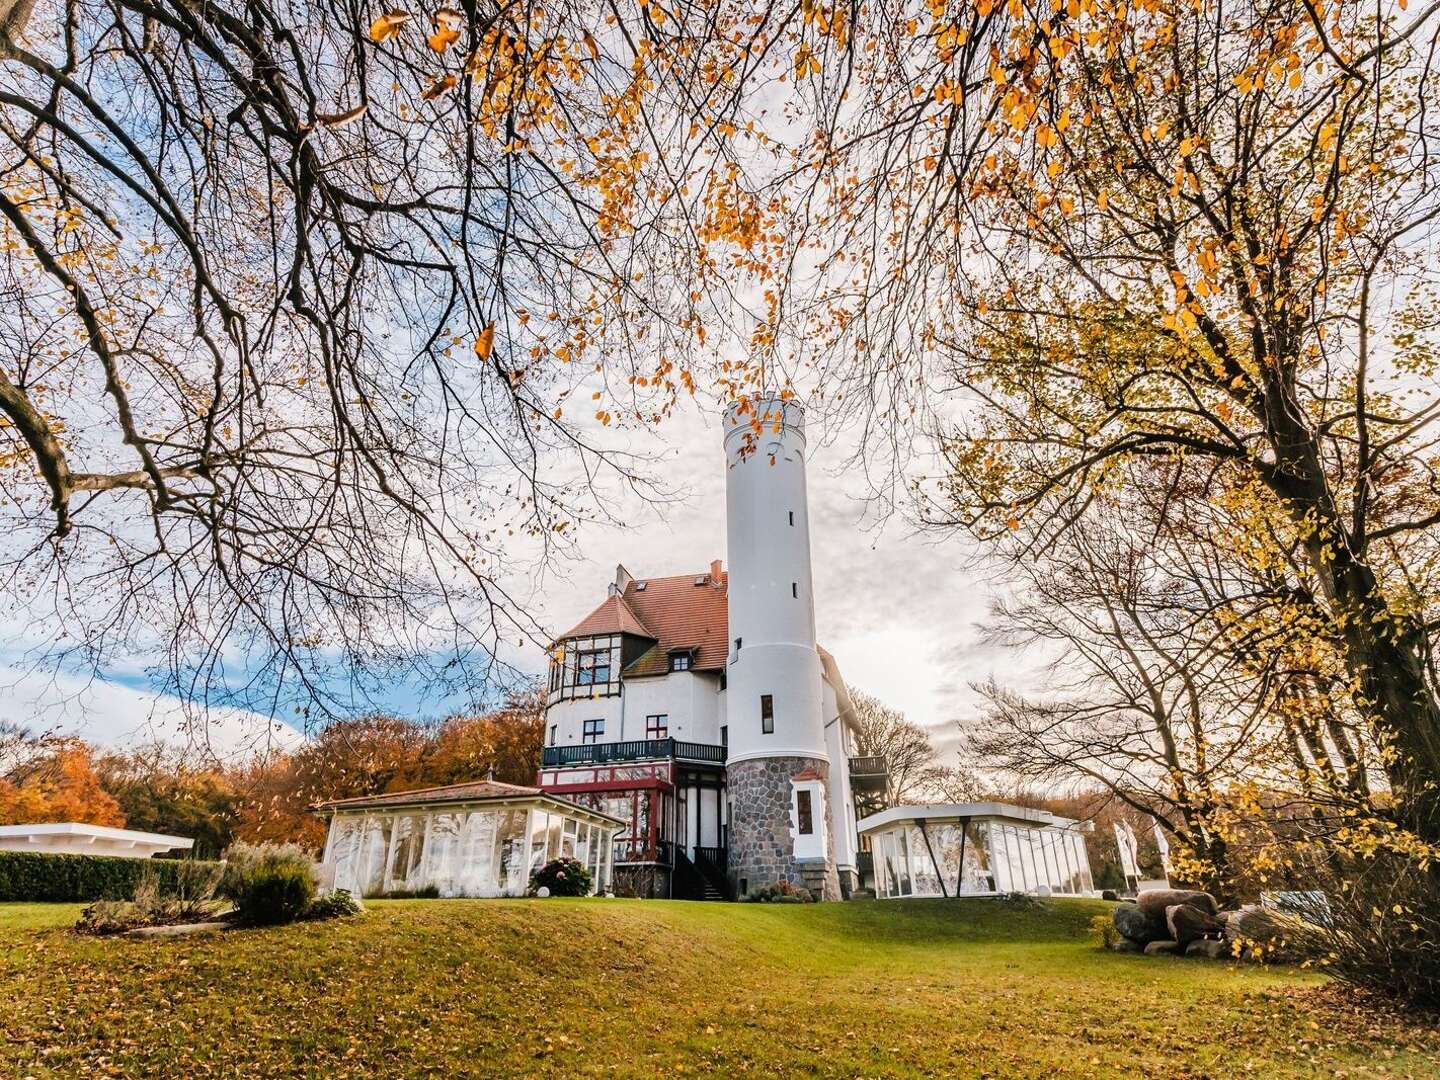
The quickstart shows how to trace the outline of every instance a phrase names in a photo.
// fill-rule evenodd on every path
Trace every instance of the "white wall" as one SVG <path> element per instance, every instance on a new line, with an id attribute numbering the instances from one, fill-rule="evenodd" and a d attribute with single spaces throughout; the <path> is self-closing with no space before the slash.
<path id="1" fill-rule="evenodd" d="M 828 799 L 833 838 L 836 869 L 855 868 L 858 845 L 854 821 L 852 796 L 849 771 L 848 736 L 846 720 L 837 716 L 839 706 L 834 688 L 826 681 L 823 687 L 824 714 L 826 722 L 826 744 L 830 762 Z"/>
<path id="2" fill-rule="evenodd" d="M 600 743 L 646 739 L 646 716 L 665 713 L 669 719 L 669 737 L 718 746 L 724 694 L 719 689 L 719 676 L 713 673 L 688 671 L 623 680 L 620 696 L 557 701 L 547 709 L 546 744 L 550 745 L 549 726 L 556 725 L 555 745 L 576 745 L 582 743 L 583 722 L 588 719 L 605 719 L 605 731 Z"/>

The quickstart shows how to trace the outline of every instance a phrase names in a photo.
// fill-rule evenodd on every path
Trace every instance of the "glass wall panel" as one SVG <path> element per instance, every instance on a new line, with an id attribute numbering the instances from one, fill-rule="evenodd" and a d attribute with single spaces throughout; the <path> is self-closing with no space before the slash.
<path id="1" fill-rule="evenodd" d="M 459 886 L 462 868 L 460 857 L 460 844 L 462 825 L 462 817 L 454 813 L 442 812 L 432 816 L 424 872 L 425 884 L 436 886 L 441 896 L 450 897 L 460 895 Z"/>
<path id="2" fill-rule="evenodd" d="M 363 828 L 358 878 L 361 884 L 361 893 L 367 897 L 384 891 L 385 873 L 394 818 L 388 815 L 382 816 L 367 816 Z"/>
<path id="3" fill-rule="evenodd" d="M 334 869 L 334 887 L 356 893 L 360 891 L 360 883 L 357 879 L 361 830 L 361 822 L 354 819 L 338 816 L 332 820 L 331 863 Z"/>
<path id="4" fill-rule="evenodd" d="M 964 871 L 960 889 L 960 894 L 989 893 L 996 891 L 996 886 L 991 868 L 989 845 L 989 824 L 984 822 L 967 822 L 964 827 Z"/>
<path id="5" fill-rule="evenodd" d="M 939 877 L 927 843 L 928 825 L 925 830 L 916 825 L 911 825 L 906 830 L 910 859 L 911 894 L 915 896 L 941 896 Z"/>
<path id="6" fill-rule="evenodd" d="M 390 863 L 387 888 L 394 890 L 415 889 L 419 884 L 419 871 L 424 855 L 424 848 L 426 815 L 403 815 L 396 819 L 394 839 Z"/>
<path id="7" fill-rule="evenodd" d="M 496 894 L 523 896 L 529 880 L 526 864 L 527 826 L 527 811 L 523 810 L 502 811 L 498 814 L 494 848 L 496 852 L 495 870 Z"/>
<path id="8" fill-rule="evenodd" d="M 576 848 L 577 822 L 572 818 L 563 818 L 563 826 L 559 849 L 560 856 L 568 858 L 576 858 Z"/>
<path id="9" fill-rule="evenodd" d="M 563 827 L 565 819 L 561 815 L 551 812 L 548 816 L 548 826 L 546 836 L 546 849 L 545 862 L 549 861 L 559 857 L 562 853 L 562 842 Z"/>

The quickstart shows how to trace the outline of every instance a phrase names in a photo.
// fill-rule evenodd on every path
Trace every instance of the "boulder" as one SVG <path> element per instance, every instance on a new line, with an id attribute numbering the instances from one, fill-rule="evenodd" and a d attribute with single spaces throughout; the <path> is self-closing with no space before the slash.
<path id="1" fill-rule="evenodd" d="M 1183 945 L 1208 936 L 1219 936 L 1225 929 L 1225 924 L 1211 914 L 1189 904 L 1177 904 L 1166 908 L 1166 923 L 1170 938 Z"/>
<path id="2" fill-rule="evenodd" d="M 1154 917 L 1132 904 L 1122 904 L 1115 908 L 1112 917 L 1117 930 L 1123 938 L 1143 946 L 1153 941 L 1167 938 L 1168 932 L 1163 917 Z"/>
<path id="3" fill-rule="evenodd" d="M 1200 939 L 1190 942 L 1185 949 L 1185 956 L 1190 957 L 1201 957 L 1209 959 L 1223 959 L 1232 956 L 1231 947 L 1227 941 L 1216 939 Z"/>
<path id="4" fill-rule="evenodd" d="M 1141 909 L 1153 914 L 1158 918 L 1163 918 L 1167 908 L 1178 905 L 1187 905 L 1195 907 L 1212 916 L 1218 914 L 1218 905 L 1211 894 L 1202 891 L 1169 889 L 1142 890 L 1137 896 L 1136 903 Z"/>
<path id="5" fill-rule="evenodd" d="M 1144 954 L 1153 956 L 1164 955 L 1180 955 L 1183 947 L 1177 941 L 1163 940 L 1151 941 L 1144 948 Z"/>

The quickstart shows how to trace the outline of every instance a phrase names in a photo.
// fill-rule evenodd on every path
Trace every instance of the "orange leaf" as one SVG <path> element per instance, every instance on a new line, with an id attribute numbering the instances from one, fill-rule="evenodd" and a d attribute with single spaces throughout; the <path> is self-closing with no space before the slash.
<path id="1" fill-rule="evenodd" d="M 474 350 L 476 354 L 482 361 L 488 359 L 493 351 L 495 327 L 493 322 L 487 325 L 476 340 Z"/>
<path id="2" fill-rule="evenodd" d="M 407 12 L 395 10 L 381 15 L 370 24 L 369 35 L 371 40 L 378 43 L 383 42 L 397 35 L 411 16 Z"/>
<path id="3" fill-rule="evenodd" d="M 438 53 L 444 53 L 459 37 L 459 31 L 447 25 L 439 25 L 434 32 L 427 37 L 427 43 L 430 49 Z"/>

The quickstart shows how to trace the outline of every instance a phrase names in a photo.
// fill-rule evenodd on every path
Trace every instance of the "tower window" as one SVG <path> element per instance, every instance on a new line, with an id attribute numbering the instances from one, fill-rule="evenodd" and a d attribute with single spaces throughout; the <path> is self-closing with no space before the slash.
<path id="1" fill-rule="evenodd" d="M 558 725 L 552 724 L 549 729 L 549 745 L 553 746 L 556 742 Z"/>
<path id="2" fill-rule="evenodd" d="M 788 512 L 789 525 L 793 528 L 795 521 L 794 510 Z"/>
<path id="3" fill-rule="evenodd" d="M 773 695 L 764 693 L 761 697 L 762 734 L 774 734 L 774 720 Z"/>
<path id="4" fill-rule="evenodd" d="M 646 716 L 646 733 L 647 739 L 654 740 L 664 739 L 668 737 L 668 714 L 658 714 Z"/>
<path id="5" fill-rule="evenodd" d="M 813 835 L 813 820 L 812 797 L 811 791 L 806 789 L 796 791 L 797 819 L 798 834 L 803 835 Z"/>
<path id="6" fill-rule="evenodd" d="M 603 736 L 606 722 L 602 719 L 590 719 L 583 721 L 582 742 L 589 744 L 598 743 Z"/>
<path id="7" fill-rule="evenodd" d="M 600 685 L 610 683 L 610 649 L 581 652 L 578 657 L 577 685 Z"/>
<path id="8" fill-rule="evenodd" d="M 737 637 L 734 641 L 736 653 L 741 650 L 743 640 L 741 637 Z"/>
<path id="9" fill-rule="evenodd" d="M 728 725 L 721 725 L 720 729 L 721 747 L 728 747 Z"/>
<path id="10" fill-rule="evenodd" d="M 792 597 L 798 598 L 798 582 L 792 582 Z"/>

